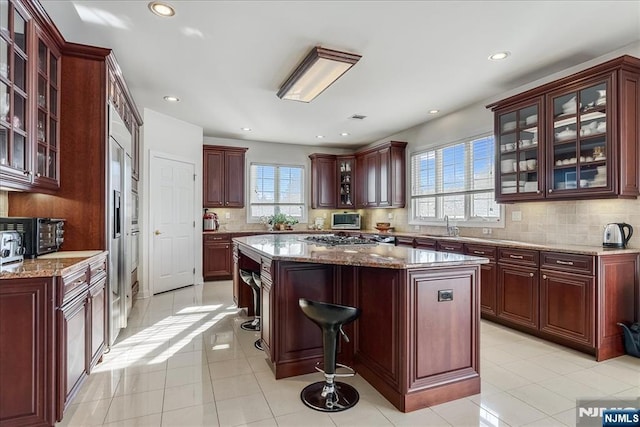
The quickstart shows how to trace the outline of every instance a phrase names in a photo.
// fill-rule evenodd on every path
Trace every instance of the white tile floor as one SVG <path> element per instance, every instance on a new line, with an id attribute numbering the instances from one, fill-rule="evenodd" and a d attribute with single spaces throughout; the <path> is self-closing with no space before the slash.
<path id="1" fill-rule="evenodd" d="M 300 389 L 320 378 L 320 374 L 312 374 L 276 381 L 264 360 L 264 355 L 252 346 L 258 334 L 241 330 L 238 325 L 244 320 L 232 304 L 231 281 L 221 281 L 188 288 L 137 301 L 127 328 L 81 389 L 59 425 L 70 426 L 286 426 L 505 426 L 574 426 L 576 399 L 592 397 L 634 398 L 640 395 L 640 359 L 624 356 L 597 364 L 591 357 L 485 321 L 481 325 L 481 362 L 482 394 L 476 395 L 406 414 L 398 411 L 366 382 L 358 376 L 347 380 L 357 388 L 361 397 L 359 403 L 348 411 L 331 414 L 317 412 L 304 407 L 299 398 Z"/>

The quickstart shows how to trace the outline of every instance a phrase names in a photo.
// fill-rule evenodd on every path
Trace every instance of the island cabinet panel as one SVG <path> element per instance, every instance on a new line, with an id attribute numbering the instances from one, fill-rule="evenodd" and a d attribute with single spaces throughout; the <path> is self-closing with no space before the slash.
<path id="1" fill-rule="evenodd" d="M 356 363 L 364 365 L 389 386 L 396 391 L 401 391 L 401 363 L 404 353 L 400 345 L 400 337 L 402 309 L 401 305 L 402 295 L 401 276 L 399 271 L 365 267 L 358 269 L 354 282 L 355 299 L 354 305 L 362 310 L 356 325 L 354 352 L 354 358 Z"/>
<path id="2" fill-rule="evenodd" d="M 53 402 L 55 381 L 54 358 L 54 279 L 50 277 L 30 279 L 7 279 L 0 281 L 0 426 L 51 425 L 55 423 Z"/>
<path id="3" fill-rule="evenodd" d="M 275 306 L 271 318 L 270 327 L 272 331 L 277 328 L 277 333 L 271 343 L 272 352 L 271 357 L 277 379 L 312 371 L 316 362 L 321 362 L 323 357 L 322 335 L 320 328 L 305 316 L 299 306 L 298 302 L 300 298 L 304 298 L 316 301 L 339 303 L 339 283 L 335 280 L 336 268 L 332 265 L 283 262 L 277 262 L 276 267 L 274 281 L 270 297 L 274 302 Z M 290 326 L 297 325 L 296 329 Z"/>
<path id="4" fill-rule="evenodd" d="M 408 290 L 405 301 L 407 324 L 407 334 L 415 339 L 408 341 L 407 356 L 407 380 L 404 406 L 407 411 L 444 402 L 449 400 L 480 392 L 479 359 L 479 350 L 478 346 L 479 326 L 478 267 L 459 267 L 451 268 L 409 270 L 408 275 Z M 440 388 L 447 385 L 446 389 Z"/>
<path id="5" fill-rule="evenodd" d="M 263 349 L 268 360 L 272 360 L 272 317 L 273 312 L 271 293 L 273 286 L 273 281 L 271 271 L 272 263 L 269 259 L 262 261 L 260 276 L 261 274 L 261 336 Z"/>
<path id="6" fill-rule="evenodd" d="M 629 325 L 634 322 L 640 321 L 639 315 L 640 305 L 640 268 L 637 254 L 626 254 L 622 255 L 607 255 L 599 257 L 598 274 L 598 282 L 596 288 L 596 336 L 595 340 L 596 350 L 596 359 L 600 361 L 619 356 L 625 353 L 624 349 L 621 328 L 617 325 L 618 321 Z"/>
<path id="7" fill-rule="evenodd" d="M 593 316 L 595 311 L 593 293 L 595 280 L 592 276 L 588 276 L 545 270 L 541 270 L 542 275 L 540 285 L 540 331 L 556 335 L 562 338 L 571 340 L 581 344 L 591 345 L 593 343 L 594 327 Z"/>

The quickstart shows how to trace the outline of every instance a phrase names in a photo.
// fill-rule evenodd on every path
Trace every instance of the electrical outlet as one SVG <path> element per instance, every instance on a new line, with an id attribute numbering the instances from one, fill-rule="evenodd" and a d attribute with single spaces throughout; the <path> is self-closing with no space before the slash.
<path id="1" fill-rule="evenodd" d="M 327 219 L 327 213 L 323 213 L 322 216 L 324 219 Z"/>
<path id="2" fill-rule="evenodd" d="M 226 212 L 225 215 L 225 219 L 230 219 L 231 217 L 231 216 L 230 212 Z"/>
<path id="3" fill-rule="evenodd" d="M 387 215 L 389 220 L 392 220 L 393 218 L 393 213 L 388 213 L 388 215 Z"/>
<path id="4" fill-rule="evenodd" d="M 483 228 L 482 231 L 482 233 L 486 235 L 487 234 L 489 234 L 489 228 Z"/>
<path id="5" fill-rule="evenodd" d="M 512 214 L 512 221 L 517 222 L 522 221 L 522 212 L 520 211 L 513 211 Z"/>
<path id="6" fill-rule="evenodd" d="M 419 231 L 420 230 L 420 226 L 419 225 L 415 225 L 414 228 L 415 231 Z"/>

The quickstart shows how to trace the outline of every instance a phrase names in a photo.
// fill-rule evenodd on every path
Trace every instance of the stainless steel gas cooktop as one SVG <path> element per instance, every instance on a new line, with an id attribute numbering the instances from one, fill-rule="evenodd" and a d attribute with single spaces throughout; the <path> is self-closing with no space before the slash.
<path id="1" fill-rule="evenodd" d="M 357 245 L 361 246 L 365 245 L 372 246 L 376 246 L 377 243 L 368 239 L 360 237 L 352 236 L 321 235 L 316 236 L 309 236 L 303 239 L 310 243 L 321 245 L 330 246 L 350 246 Z"/>

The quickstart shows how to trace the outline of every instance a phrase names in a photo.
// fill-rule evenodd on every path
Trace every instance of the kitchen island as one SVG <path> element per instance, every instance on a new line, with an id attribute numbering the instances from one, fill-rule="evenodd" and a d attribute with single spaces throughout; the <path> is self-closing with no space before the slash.
<path id="1" fill-rule="evenodd" d="M 474 394 L 480 393 L 479 356 L 479 326 L 480 314 L 479 297 L 480 265 L 488 261 L 483 258 L 382 244 L 331 246 L 310 243 L 301 235 L 263 235 L 234 238 L 234 282 L 239 282 L 238 270 L 243 269 L 259 272 L 262 280 L 261 302 L 263 348 L 276 379 L 314 372 L 315 363 L 322 361 L 322 340 L 318 327 L 305 317 L 298 306 L 299 297 L 359 307 L 363 312 L 358 319 L 345 327 L 350 343 L 340 342 L 338 360 L 355 368 L 357 372 L 401 411 L 407 412 Z"/>

